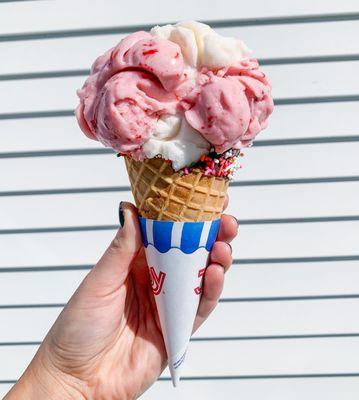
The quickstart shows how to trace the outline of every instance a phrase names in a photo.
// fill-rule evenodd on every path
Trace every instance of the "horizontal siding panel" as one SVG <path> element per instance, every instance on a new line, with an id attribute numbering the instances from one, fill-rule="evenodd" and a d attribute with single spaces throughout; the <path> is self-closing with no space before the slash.
<path id="1" fill-rule="evenodd" d="M 253 55 L 261 59 L 269 60 L 280 58 L 309 57 L 348 55 L 359 54 L 359 44 L 351 39 L 359 34 L 359 24 L 355 21 L 343 21 L 345 22 L 313 23 L 310 29 L 306 29 L 302 24 L 216 28 L 217 33 L 227 36 L 241 37 L 253 51 Z M 0 65 L 0 74 L 35 73 L 41 73 L 47 71 L 65 71 L 89 69 L 96 57 L 115 45 L 126 35 L 124 34 L 79 37 L 12 42 L 0 42 L 0 53 L 4 55 L 6 61 Z M 284 34 L 287 40 L 281 40 Z M 22 54 L 21 60 L 17 55 Z M 315 37 L 315 42 L 311 39 Z"/>
<path id="2" fill-rule="evenodd" d="M 258 141 L 263 140 L 291 138 L 315 138 L 336 136 L 349 135 L 358 135 L 358 128 L 354 125 L 356 120 L 355 116 L 359 106 L 359 102 L 354 102 L 314 104 L 288 105 L 276 108 L 275 112 L 271 115 L 268 128 L 264 132 L 258 136 Z"/>
<path id="3" fill-rule="evenodd" d="M 4 235 L 1 236 L 1 247 L 2 255 L 0 262 L 0 267 L 40 265 L 61 265 L 66 264 L 70 265 L 83 264 L 93 264 L 98 260 L 114 236 L 115 231 L 95 231 L 91 232 L 71 232 L 52 234 Z"/>
<path id="4" fill-rule="evenodd" d="M 39 272 L 17 273 L 2 273 L 0 276 L 0 305 L 14 304 L 37 304 L 60 303 L 66 303 L 87 274 L 87 270 L 74 271 Z"/>
<path id="5" fill-rule="evenodd" d="M 274 114 L 270 118 L 270 122 L 268 128 L 256 138 L 256 143 L 269 140 L 279 140 L 316 138 L 324 141 L 331 137 L 358 136 L 356 116 L 359 105 L 358 101 L 339 103 L 288 105 L 282 107 L 277 107 Z M 102 145 L 96 141 L 89 140 L 80 130 L 74 118 L 70 117 L 54 117 L 52 118 L 18 119 L 0 120 L 1 144 L 1 152 L 24 152 L 63 149 L 81 149 L 86 148 L 95 149 L 103 149 Z"/>
<path id="6" fill-rule="evenodd" d="M 311 64 L 279 65 L 267 66 L 263 69 L 267 74 L 273 86 L 273 95 L 277 98 L 294 98 L 322 96 L 359 95 L 359 81 L 352 79 L 359 67 L 359 60 L 347 62 L 315 63 Z M 76 89 L 82 86 L 85 77 L 67 77 L 63 78 L 33 79 L 16 81 L 0 81 L 0 91 L 2 95 L 0 100 L 1 114 L 42 111 L 72 109 L 77 105 Z"/>
<path id="7" fill-rule="evenodd" d="M 271 264 L 253 264 L 249 265 L 241 264 L 232 266 L 226 277 L 223 297 L 243 297 L 247 298 L 254 297 L 270 297 L 313 296 L 338 295 L 348 295 L 358 293 L 359 269 L 359 261 L 332 261 L 330 262 L 285 263 Z M 340 324 L 337 329 L 341 329 Z"/>
<path id="8" fill-rule="evenodd" d="M 292 335 L 359 334 L 359 319 L 355 314 L 359 304 L 359 299 L 335 299 L 333 300 L 317 300 L 246 302 L 220 303 L 212 315 L 194 336 L 198 338 L 229 338 L 238 337 L 235 343 L 241 342 L 240 338 Z M 0 320 L 2 328 L 0 338 L 1 343 L 14 342 L 37 342 L 42 340 L 62 309 L 51 306 L 51 308 L 32 308 L 0 309 Z M 248 344 L 251 341 L 245 340 Z"/>
<path id="9" fill-rule="evenodd" d="M 359 300 L 345 300 L 287 301 L 236 303 L 226 303 L 220 304 L 211 317 L 195 336 L 207 338 L 212 337 L 238 337 L 284 335 L 304 335 L 348 333 L 359 333 L 359 317 L 355 317 L 355 310 L 359 304 Z"/>
<path id="10" fill-rule="evenodd" d="M 0 382 L 0 397 L 2 398 L 6 395 L 13 385 L 11 384 L 4 384 Z"/>
<path id="11" fill-rule="evenodd" d="M 208 361 L 208 343 L 196 342 L 191 344 L 183 370 L 183 377 L 194 375 L 205 376 L 215 376 L 222 375 L 233 376 L 240 375 L 291 374 L 332 373 L 357 371 L 359 367 L 359 339 L 348 338 L 344 339 L 329 339 L 325 341 L 316 340 L 282 341 L 236 342 L 234 346 L 233 342 L 224 342 L 211 346 L 211 357 Z M 0 373 L 3 379 L 13 379 L 19 376 L 37 349 L 37 346 L 15 347 L 5 347 L 0 347 L 0 358 L 8 360 L 6 366 L 1 365 Z M 167 368 L 162 376 L 169 376 Z M 203 362 L 206 358 L 207 362 Z"/>
<path id="12" fill-rule="evenodd" d="M 270 258 L 303 257 L 338 256 L 345 256 L 358 255 L 358 243 L 359 221 L 334 222 L 297 223 L 246 225 L 242 226 L 240 234 L 233 242 L 233 258 L 247 259 Z M 43 265 L 66 265 L 91 264 L 97 261 L 114 236 L 115 230 L 100 230 L 73 232 L 37 233 L 1 235 L 2 255 L 0 262 L 0 267 Z"/>
<path id="13" fill-rule="evenodd" d="M 208 400 L 241 398 L 248 400 L 268 399 L 273 400 L 316 400 L 320 399 L 333 400 L 337 400 L 341 398 L 348 400 L 357 400 L 357 394 L 359 390 L 359 378 L 354 378 L 350 379 L 346 378 L 337 378 L 333 379 L 288 379 L 236 380 L 225 380 L 181 381 L 180 385 L 173 391 L 170 382 L 158 382 L 147 391 L 141 398 L 141 400 L 156 400 L 160 398 L 168 398 L 169 395 L 172 400 L 179 400 L 195 398 Z"/>
<path id="14" fill-rule="evenodd" d="M 1 328 L 0 335 L 0 343 L 29 342 L 37 342 L 42 341 L 49 329 L 55 321 L 61 311 L 61 308 L 40 308 L 36 309 L 0 309 L 0 324 Z M 1 379 L 5 379 L 3 375 L 0 371 Z M 0 356 L 0 360 L 5 359 Z M 0 346 L 0 352 L 2 347 Z"/>
<path id="15" fill-rule="evenodd" d="M 128 186 L 128 179 L 122 159 L 118 159 L 114 154 L 103 155 L 54 157 L 48 157 L 13 159 L 0 159 L 0 170 L 9 172 L 0 176 L 0 185 L 1 191 L 31 190 L 40 189 L 102 187 L 109 186 Z M 358 175 L 358 168 L 357 157 L 359 149 L 359 142 L 354 143 L 344 143 L 285 146 L 277 146 L 270 149 L 263 147 L 250 148 L 245 150 L 245 155 L 242 162 L 243 168 L 237 175 L 237 181 L 245 182 L 259 180 L 306 178 L 325 177 L 354 176 Z"/>
<path id="16" fill-rule="evenodd" d="M 345 0 L 340 3 L 322 0 L 314 2 L 307 0 L 292 4 L 282 0 L 270 4 L 262 0 L 255 0 L 241 8 L 236 0 L 213 1 L 210 8 L 206 0 L 201 0 L 194 2 L 190 0 L 184 0 L 180 2 L 174 2 L 170 8 L 165 0 L 157 0 L 142 3 L 140 8 L 129 0 L 119 2 L 115 0 L 108 0 L 93 2 L 89 8 L 87 0 L 79 0 L 75 2 L 68 0 L 56 1 L 47 1 L 4 4 L 0 4 L 0 25 L 2 34 L 38 31 L 42 32 L 58 30 L 111 27 L 116 26 L 124 26 L 160 23 L 185 19 L 218 20 L 230 20 L 248 18 L 256 18 L 284 16 L 293 16 L 307 14 L 315 15 L 317 14 L 340 13 L 357 11 L 357 4 L 355 0 Z"/>
<path id="17" fill-rule="evenodd" d="M 325 223 L 315 223 L 311 224 L 307 223 L 295 224 L 274 224 L 242 227 L 241 233 L 235 241 L 233 254 L 235 258 L 298 257 L 325 256 L 342 255 L 357 255 L 358 251 L 358 242 L 359 222 L 329 222 Z"/>
<path id="18" fill-rule="evenodd" d="M 2 229 L 39 227 L 44 226 L 52 227 L 61 226 L 96 225 L 114 224 L 118 223 L 118 207 L 120 201 L 133 201 L 132 194 L 129 191 L 117 193 L 105 193 L 82 195 L 29 196 L 26 200 L 22 197 L 0 197 L 0 217 Z"/>
<path id="19" fill-rule="evenodd" d="M 344 262 L 290 263 L 258 265 L 234 265 L 226 276 L 225 287 L 221 297 L 225 299 L 238 298 L 254 298 L 311 296 L 346 295 L 359 294 L 357 282 L 359 281 L 359 261 L 348 261 Z M 14 272 L 0 273 L 0 305 L 33 304 L 51 304 L 66 303 L 88 272 L 88 269 L 80 270 L 22 272 Z"/>
<path id="20" fill-rule="evenodd" d="M 258 58 L 268 60 L 280 58 L 309 57 L 314 56 L 316 57 L 334 55 L 357 54 L 359 49 L 359 43 L 351 43 L 350 35 L 359 35 L 359 24 L 355 21 L 345 21 L 343 22 L 311 23 L 309 27 L 302 24 L 286 24 L 240 27 L 216 28 L 216 31 L 226 36 L 232 36 L 241 38 L 249 47 L 253 51 L 253 55 Z"/>
<path id="21" fill-rule="evenodd" d="M 2 190 L 42 189 L 46 188 L 67 187 L 73 187 L 78 188 L 90 186 L 128 185 L 128 179 L 125 175 L 125 168 L 122 160 L 119 161 L 114 155 L 101 155 L 88 157 L 79 156 L 26 159 L 21 160 L 17 159 L 0 160 L 0 169 L 12 172 L 0 176 L 0 186 Z M 31 181 L 24 179 L 25 175 L 31 177 Z"/>
<path id="22" fill-rule="evenodd" d="M 15 380 L 20 377 L 35 354 L 39 346 L 13 347 L 15 346 L 6 346 L 4 347 L 0 347 L 0 360 L 6 360 L 6 363 L 0 363 L 0 375 L 2 380 Z"/>
<path id="23" fill-rule="evenodd" d="M 91 140 L 84 135 L 78 126 L 75 117 L 62 117 L 26 119 L 0 120 L 0 129 L 2 141 L 1 152 L 36 151 L 40 150 L 67 149 L 98 148 L 104 148 L 98 141 Z"/>
<path id="24" fill-rule="evenodd" d="M 258 380 L 225 380 L 181 381 L 180 386 L 173 390 L 171 383 L 160 381 L 150 388 L 141 398 L 141 400 L 156 400 L 160 398 L 166 398 L 170 395 L 172 400 L 181 400 L 184 398 L 201 398 L 205 397 L 208 400 L 214 400 L 224 396 L 229 399 L 234 395 L 243 396 L 247 400 L 256 400 L 264 397 L 274 398 L 277 400 L 286 400 L 290 398 L 292 400 L 316 400 L 323 397 L 327 400 L 336 400 L 342 396 L 347 400 L 357 400 L 357 393 L 359 390 L 359 380 L 356 378 L 336 378 L 334 379 L 318 378 L 316 379 L 276 379 L 272 380 L 268 379 Z M 0 384 L 0 396 L 5 395 L 12 385 Z"/>
<path id="25" fill-rule="evenodd" d="M 230 201 L 227 213 L 234 215 L 240 220 L 254 219 L 318 217 L 359 215 L 359 182 L 328 183 L 324 184 L 259 186 L 239 187 L 231 187 L 229 191 Z M 18 229 L 51 227 L 107 225 L 118 223 L 118 206 L 120 201 L 134 201 L 130 191 L 110 193 L 101 193 L 31 196 L 24 198 L 20 196 L 0 197 L 0 229 Z"/>
<path id="26" fill-rule="evenodd" d="M 352 79 L 353 74 L 359 67 L 359 62 L 354 61 L 342 62 L 320 63 L 304 64 L 282 65 L 265 66 L 263 70 L 267 75 L 272 85 L 274 98 L 288 98 L 324 96 L 352 95 L 359 93 L 359 82 Z"/>
<path id="27" fill-rule="evenodd" d="M 208 344 L 204 342 L 192 343 L 188 353 L 188 357 L 183 368 L 183 376 L 198 375 L 216 376 L 221 375 L 245 375 L 280 374 L 285 372 L 289 374 L 314 373 L 331 373 L 359 371 L 359 339 L 348 339 L 329 339 L 325 341 L 317 340 L 284 341 L 278 342 L 254 341 L 234 343 L 230 342 L 223 342 L 216 346 L 211 346 L 211 356 L 208 360 Z M 167 369 L 164 375 L 168 375 Z M 205 358 L 208 362 L 204 363 Z"/>

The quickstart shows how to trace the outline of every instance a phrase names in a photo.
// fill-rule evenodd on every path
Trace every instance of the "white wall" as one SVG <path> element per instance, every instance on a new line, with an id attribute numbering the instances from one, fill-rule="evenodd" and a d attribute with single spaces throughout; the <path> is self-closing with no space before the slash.
<path id="1" fill-rule="evenodd" d="M 76 104 L 75 88 L 80 87 L 91 63 L 98 54 L 116 43 L 135 25 L 141 28 L 188 18 L 212 22 L 220 33 L 242 37 L 254 51 L 272 82 L 277 106 L 268 129 L 246 153 L 243 171 L 232 185 L 229 211 L 242 221 L 241 233 L 234 243 L 235 262 L 228 276 L 221 303 L 213 316 L 195 336 L 190 348 L 181 387 L 175 391 L 167 380 L 169 372 L 142 399 L 152 399 L 284 399 L 357 399 L 359 390 L 359 140 L 357 122 L 359 107 L 359 4 L 357 0 L 276 1 L 202 0 L 150 0 L 137 3 L 127 0 L 0 1 L 0 395 L 4 394 L 20 375 L 63 305 L 110 240 L 117 225 L 117 207 L 120 200 L 132 199 L 121 161 L 97 143 L 89 141 L 80 133 L 73 116 L 73 109 Z"/>

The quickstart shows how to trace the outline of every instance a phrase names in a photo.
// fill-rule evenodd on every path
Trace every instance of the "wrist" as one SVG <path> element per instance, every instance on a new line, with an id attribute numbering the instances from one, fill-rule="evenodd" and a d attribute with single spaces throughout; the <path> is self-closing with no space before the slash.
<path id="1" fill-rule="evenodd" d="M 78 379 L 72 376 L 68 375 L 57 369 L 45 360 L 40 349 L 24 373 L 5 398 L 3 400 L 20 400 L 24 399 L 29 400 L 90 400 L 86 386 Z"/>

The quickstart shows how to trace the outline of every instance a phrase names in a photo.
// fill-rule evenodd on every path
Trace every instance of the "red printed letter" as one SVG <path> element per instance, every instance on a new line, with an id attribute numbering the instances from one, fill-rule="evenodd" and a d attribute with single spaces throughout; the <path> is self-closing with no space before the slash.
<path id="1" fill-rule="evenodd" d="M 155 269 L 152 267 L 149 268 L 150 272 L 151 283 L 154 295 L 158 295 L 161 292 L 166 274 L 164 272 L 160 271 L 159 275 L 157 276 Z"/>
<path id="2" fill-rule="evenodd" d="M 206 268 L 205 268 L 198 270 L 198 276 L 199 278 L 203 277 L 203 276 L 205 272 Z M 194 289 L 195 295 L 196 293 L 198 295 L 202 293 L 202 288 L 203 287 L 199 286 Z"/>

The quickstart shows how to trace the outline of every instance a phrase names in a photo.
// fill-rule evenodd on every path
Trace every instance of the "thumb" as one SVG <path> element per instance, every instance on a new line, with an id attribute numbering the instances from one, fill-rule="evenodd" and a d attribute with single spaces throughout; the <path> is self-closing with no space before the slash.
<path id="1" fill-rule="evenodd" d="M 86 278 L 86 287 L 92 287 L 96 292 L 100 291 L 102 295 L 111 292 L 122 286 L 128 275 L 133 261 L 137 255 L 142 245 L 141 235 L 138 220 L 137 209 L 131 203 L 125 202 L 121 202 L 120 207 L 120 218 L 122 227 L 120 227 L 111 243 L 99 261 Z"/>

